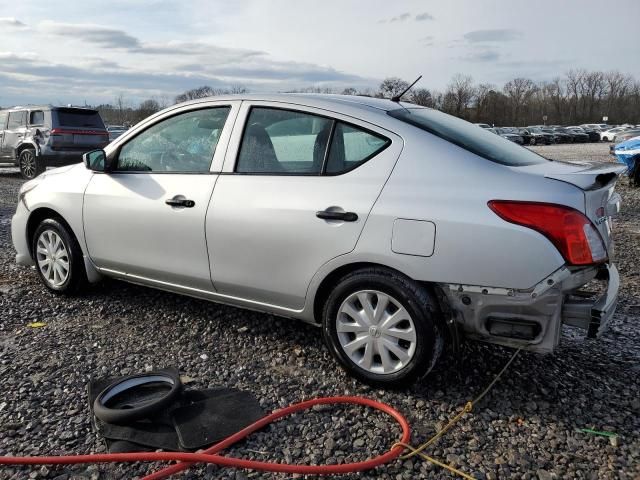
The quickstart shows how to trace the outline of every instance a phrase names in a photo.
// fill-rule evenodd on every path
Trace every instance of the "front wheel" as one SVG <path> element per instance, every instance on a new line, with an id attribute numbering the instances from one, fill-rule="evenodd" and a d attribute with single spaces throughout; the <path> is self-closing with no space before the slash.
<path id="1" fill-rule="evenodd" d="M 323 313 L 323 332 L 325 341 L 331 353 L 349 374 L 368 384 L 385 387 L 401 387 L 412 383 L 427 374 L 435 364 L 443 348 L 444 339 L 439 322 L 439 311 L 435 300 L 425 287 L 394 271 L 378 268 L 367 268 L 350 273 L 341 279 L 326 301 Z"/>
<path id="2" fill-rule="evenodd" d="M 50 218 L 42 221 L 37 227 L 33 237 L 32 250 L 38 274 L 44 285 L 52 292 L 70 294 L 75 293 L 84 288 L 88 283 L 81 249 L 73 234 L 59 220 Z"/>
<path id="3" fill-rule="evenodd" d="M 45 168 L 40 158 L 36 157 L 36 151 L 32 148 L 26 148 L 19 153 L 19 167 L 21 174 L 25 179 L 29 180 L 34 178 L 43 172 L 44 172 Z"/>

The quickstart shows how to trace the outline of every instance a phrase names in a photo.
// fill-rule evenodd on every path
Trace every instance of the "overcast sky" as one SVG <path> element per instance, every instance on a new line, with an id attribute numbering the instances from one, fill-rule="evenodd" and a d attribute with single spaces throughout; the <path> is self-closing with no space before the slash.
<path id="1" fill-rule="evenodd" d="M 121 93 L 133 103 L 153 96 L 171 98 L 185 90 L 203 85 L 218 87 L 240 84 L 252 91 L 279 91 L 312 86 L 375 88 L 384 77 L 399 76 L 409 81 L 423 73 L 422 88 L 443 89 L 455 73 L 469 74 L 478 82 L 502 83 L 519 75 L 545 81 L 574 68 L 617 70 L 640 78 L 640 0 L 448 0 L 396 1 L 382 0 L 227 0 L 223 1 L 135 0 L 31 1 L 0 0 L 0 105 L 46 102 L 75 104 L 111 102 Z"/>

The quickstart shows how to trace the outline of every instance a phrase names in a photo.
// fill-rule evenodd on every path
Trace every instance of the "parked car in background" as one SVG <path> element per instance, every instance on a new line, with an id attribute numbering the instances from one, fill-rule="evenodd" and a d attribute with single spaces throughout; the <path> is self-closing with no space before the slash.
<path id="1" fill-rule="evenodd" d="M 625 131 L 628 128 L 624 127 L 616 127 L 608 130 L 606 130 L 600 133 L 600 137 L 602 141 L 613 141 L 614 138 L 617 133 Z"/>
<path id="2" fill-rule="evenodd" d="M 576 132 L 587 134 L 589 142 L 600 142 L 600 134 L 599 130 L 596 130 L 592 128 L 579 126 L 568 126 L 567 129 L 573 131 L 578 131 Z"/>
<path id="3" fill-rule="evenodd" d="M 640 136 L 640 129 L 638 128 L 631 128 L 633 129 L 628 129 L 624 131 L 617 133 L 613 139 L 613 142 L 617 144 L 635 137 Z"/>
<path id="4" fill-rule="evenodd" d="M 88 151 L 103 147 L 109 143 L 108 134 L 97 110 L 83 108 L 40 106 L 16 107 L 0 111 L 0 163 L 11 163 L 18 166 L 23 177 L 27 179 L 32 179 L 44 171 L 47 166 L 62 166 L 82 161 L 82 154 Z"/>
<path id="5" fill-rule="evenodd" d="M 111 125 L 107 126 L 107 128 L 108 133 L 109 137 L 109 141 L 113 141 L 128 130 L 128 128 L 122 125 Z"/>
<path id="6" fill-rule="evenodd" d="M 539 352 L 552 352 L 560 342 L 562 322 L 584 329 L 591 338 L 604 333 L 616 307 L 619 278 L 613 257 L 611 218 L 619 211 L 620 197 L 613 188 L 625 165 L 610 163 L 593 165 L 552 162 L 472 124 L 439 111 L 402 102 L 354 96 L 265 94 L 205 98 L 170 107 L 144 120 L 103 149 L 85 154 L 85 163 L 47 172 L 22 186 L 11 228 L 17 263 L 36 266 L 34 272 L 53 294 L 72 293 L 103 276 L 318 324 L 330 352 L 351 375 L 378 386 L 406 385 L 426 375 L 437 362 L 446 340 L 463 333 L 471 339 Z M 585 296 L 579 289 L 593 280 L 604 287 L 599 298 Z"/>
<path id="7" fill-rule="evenodd" d="M 523 146 L 524 140 L 519 134 L 511 132 L 509 128 L 498 127 L 494 128 L 495 132 L 502 137 L 508 140 Z"/>
<path id="8" fill-rule="evenodd" d="M 530 145 L 547 145 L 553 143 L 552 136 L 545 134 L 538 129 L 521 128 L 516 131 L 523 139 L 524 143 Z"/>
<path id="9" fill-rule="evenodd" d="M 482 128 L 487 129 L 492 128 L 491 125 L 484 123 L 475 123 L 474 125 L 478 126 Z"/>
<path id="10" fill-rule="evenodd" d="M 554 131 L 559 133 L 564 134 L 569 136 L 568 142 L 573 143 L 584 143 L 589 141 L 589 136 L 583 132 L 563 127 L 554 127 Z"/>
<path id="11" fill-rule="evenodd" d="M 599 123 L 601 124 L 596 123 L 594 124 L 584 124 L 580 125 L 581 127 L 586 128 L 593 129 L 597 131 L 601 131 L 606 130 L 610 128 L 607 124 Z"/>

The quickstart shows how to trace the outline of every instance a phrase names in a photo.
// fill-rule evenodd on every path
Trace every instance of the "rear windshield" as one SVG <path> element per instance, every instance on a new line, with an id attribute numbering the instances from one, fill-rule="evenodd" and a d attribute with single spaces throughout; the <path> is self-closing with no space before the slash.
<path id="1" fill-rule="evenodd" d="M 476 125 L 439 111 L 426 108 L 400 108 L 388 112 L 389 115 L 437 136 L 471 152 L 496 163 L 511 166 L 523 166 L 543 163 L 549 161 L 531 151 Z"/>
<path id="2" fill-rule="evenodd" d="M 59 126 L 72 127 L 87 127 L 104 129 L 104 124 L 98 112 L 91 110 L 69 109 L 58 109 L 56 112 Z"/>

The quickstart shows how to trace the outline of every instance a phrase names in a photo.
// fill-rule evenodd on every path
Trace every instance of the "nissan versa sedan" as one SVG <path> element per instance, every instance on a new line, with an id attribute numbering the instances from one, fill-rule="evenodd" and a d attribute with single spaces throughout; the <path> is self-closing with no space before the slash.
<path id="1" fill-rule="evenodd" d="M 214 97 L 180 104 L 153 115 L 104 148 L 85 154 L 83 164 L 50 170 L 23 185 L 11 228 L 19 265 L 33 265 L 44 285 L 54 293 L 73 294 L 104 276 L 305 321 L 320 326 L 329 351 L 348 372 L 362 381 L 381 386 L 403 386 L 429 373 L 447 343 L 461 337 L 540 352 L 551 352 L 559 343 L 562 323 L 580 327 L 592 338 L 603 333 L 616 307 L 619 277 L 613 262 L 612 219 L 619 211 L 620 197 L 613 189 L 624 166 L 617 164 L 571 164 L 548 160 L 497 135 L 438 111 L 403 102 L 350 96 L 281 94 Z M 603 284 L 598 295 L 583 291 L 582 286 L 593 281 Z"/>

